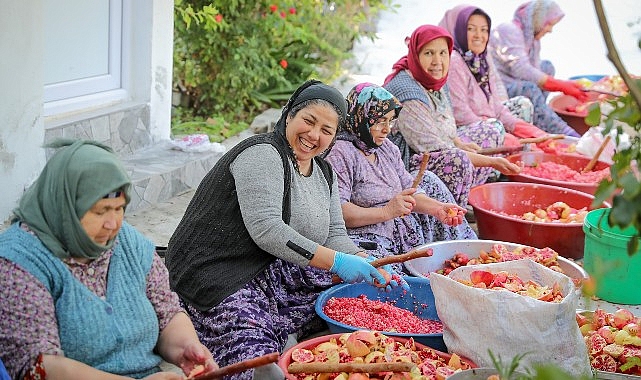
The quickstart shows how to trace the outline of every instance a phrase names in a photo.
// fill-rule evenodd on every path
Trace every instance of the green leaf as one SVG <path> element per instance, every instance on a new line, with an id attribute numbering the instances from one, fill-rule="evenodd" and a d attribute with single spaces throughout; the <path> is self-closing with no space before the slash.
<path id="1" fill-rule="evenodd" d="M 586 125 L 587 124 L 591 126 L 598 126 L 601 122 L 601 110 L 598 102 L 591 104 L 588 109 L 588 114 L 585 118 Z"/>

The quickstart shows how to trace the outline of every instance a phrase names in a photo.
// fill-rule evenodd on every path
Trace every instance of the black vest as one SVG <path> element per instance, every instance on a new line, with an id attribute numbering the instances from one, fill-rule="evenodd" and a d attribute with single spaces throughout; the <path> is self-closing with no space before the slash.
<path id="1" fill-rule="evenodd" d="M 236 145 L 222 157 L 202 180 L 188 206 L 182 219 L 170 239 L 165 259 L 169 274 L 171 288 L 186 302 L 203 311 L 208 310 L 242 287 L 270 264 L 276 257 L 262 250 L 256 245 L 245 227 L 240 210 L 234 180 L 229 167 L 239 153 L 256 144 L 268 143 L 274 146 L 280 154 L 284 169 L 284 186 L 282 218 L 285 223 L 289 223 L 291 212 L 290 196 L 291 176 L 287 145 L 283 137 L 272 132 L 249 137 Z M 328 182 L 331 192 L 333 175 L 330 163 L 319 157 L 314 157 Z"/>

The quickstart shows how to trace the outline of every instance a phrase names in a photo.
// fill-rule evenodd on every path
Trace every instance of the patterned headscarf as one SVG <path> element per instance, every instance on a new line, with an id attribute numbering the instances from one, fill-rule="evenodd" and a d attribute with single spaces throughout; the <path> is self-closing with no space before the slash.
<path id="1" fill-rule="evenodd" d="M 129 203 L 130 178 L 118 158 L 110 148 L 95 141 L 81 140 L 58 140 L 47 146 L 60 149 L 49 160 L 37 180 L 22 197 L 18 207 L 14 212 L 20 221 L 25 222 L 36 234 L 43 244 L 59 258 L 73 257 L 96 258 L 113 246 L 113 239 L 106 246 L 97 244 L 87 235 L 80 221 L 86 212 L 98 201 L 116 191 L 124 191 L 127 203 Z"/>
<path id="2" fill-rule="evenodd" d="M 533 0 L 520 5 L 514 13 L 513 23 L 517 25 L 523 32 L 525 42 L 526 46 L 533 46 L 535 37 L 547 24 L 555 23 L 564 17 L 564 13 L 560 8 L 557 3 L 551 0 Z M 531 54 L 535 49 L 530 50 Z"/>
<path id="3" fill-rule="evenodd" d="M 284 107 L 279 118 L 274 127 L 274 133 L 280 137 L 282 142 L 288 147 L 289 155 L 298 171 L 297 159 L 293 150 L 288 143 L 286 136 L 286 131 L 287 121 L 292 109 L 306 101 L 317 99 L 321 99 L 333 104 L 338 114 L 338 132 L 344 127 L 347 111 L 347 106 L 344 98 L 338 90 L 317 80 L 309 80 L 302 84 L 292 95 Z M 324 154 L 327 154 L 336 141 L 336 135 L 334 139 Z"/>
<path id="4" fill-rule="evenodd" d="M 430 25 L 424 25 L 417 28 L 410 37 L 408 43 L 408 54 L 397 61 L 393 66 L 393 72 L 385 78 L 384 84 L 386 84 L 403 70 L 409 69 L 414 79 L 420 83 L 425 89 L 437 91 L 441 89 L 445 84 L 447 80 L 448 72 L 440 79 L 436 79 L 429 74 L 421 67 L 419 57 L 419 52 L 424 45 L 438 38 L 445 38 L 447 42 L 450 55 L 453 47 L 453 40 L 449 33 L 444 29 L 438 26 Z"/>
<path id="5" fill-rule="evenodd" d="M 347 97 L 348 113 L 345 131 L 340 133 L 338 139 L 351 141 L 357 148 L 361 150 L 367 155 L 371 154 L 378 147 L 375 143 L 371 134 L 370 128 L 382 117 L 391 111 L 395 111 L 394 118 L 398 117 L 400 111 L 402 107 L 400 102 L 389 92 L 380 86 L 370 83 L 361 83 L 353 87 L 350 91 Z"/>
<path id="6" fill-rule="evenodd" d="M 479 15 L 484 16 L 488 24 L 488 35 L 491 27 L 491 19 L 487 13 L 478 7 L 465 5 L 461 5 L 447 11 L 439 25 L 447 30 L 454 38 L 454 49 L 460 54 L 488 100 L 490 96 L 491 90 L 489 80 L 490 71 L 487 59 L 487 45 L 483 52 L 477 55 L 470 51 L 468 45 L 467 27 L 469 20 L 472 15 Z"/>

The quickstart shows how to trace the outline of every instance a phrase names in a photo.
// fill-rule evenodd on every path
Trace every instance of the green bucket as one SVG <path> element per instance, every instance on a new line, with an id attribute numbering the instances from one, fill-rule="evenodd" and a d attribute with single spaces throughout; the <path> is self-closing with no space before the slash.
<path id="1" fill-rule="evenodd" d="M 596 287 L 595 292 L 596 296 L 606 301 L 614 303 L 633 305 L 641 304 L 641 249 L 637 250 L 631 257 L 627 252 L 627 244 L 631 237 L 636 234 L 636 229 L 629 227 L 623 230 L 618 227 L 609 227 L 607 219 L 610 209 L 603 208 L 590 211 L 584 219 L 583 229 L 585 233 L 584 262 L 584 270 L 594 279 Z"/>

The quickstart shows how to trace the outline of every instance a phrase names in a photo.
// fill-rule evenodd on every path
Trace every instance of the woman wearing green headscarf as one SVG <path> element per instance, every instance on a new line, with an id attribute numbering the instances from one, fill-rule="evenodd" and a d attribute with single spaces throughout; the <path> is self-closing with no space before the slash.
<path id="1" fill-rule="evenodd" d="M 115 378 L 182 379 L 180 374 L 159 371 L 162 359 L 179 366 L 187 374 L 199 364 L 210 370 L 217 367 L 210 352 L 200 343 L 190 320 L 180 307 L 177 295 L 170 290 L 167 271 L 153 244 L 123 220 L 125 208 L 129 202 L 130 180 L 122 165 L 111 149 L 96 142 L 61 140 L 49 146 L 59 149 L 49 161 L 36 181 L 23 196 L 16 211 L 14 223 L 0 235 L 0 313 L 0 356 L 12 378 L 29 379 L 106 379 Z"/>

